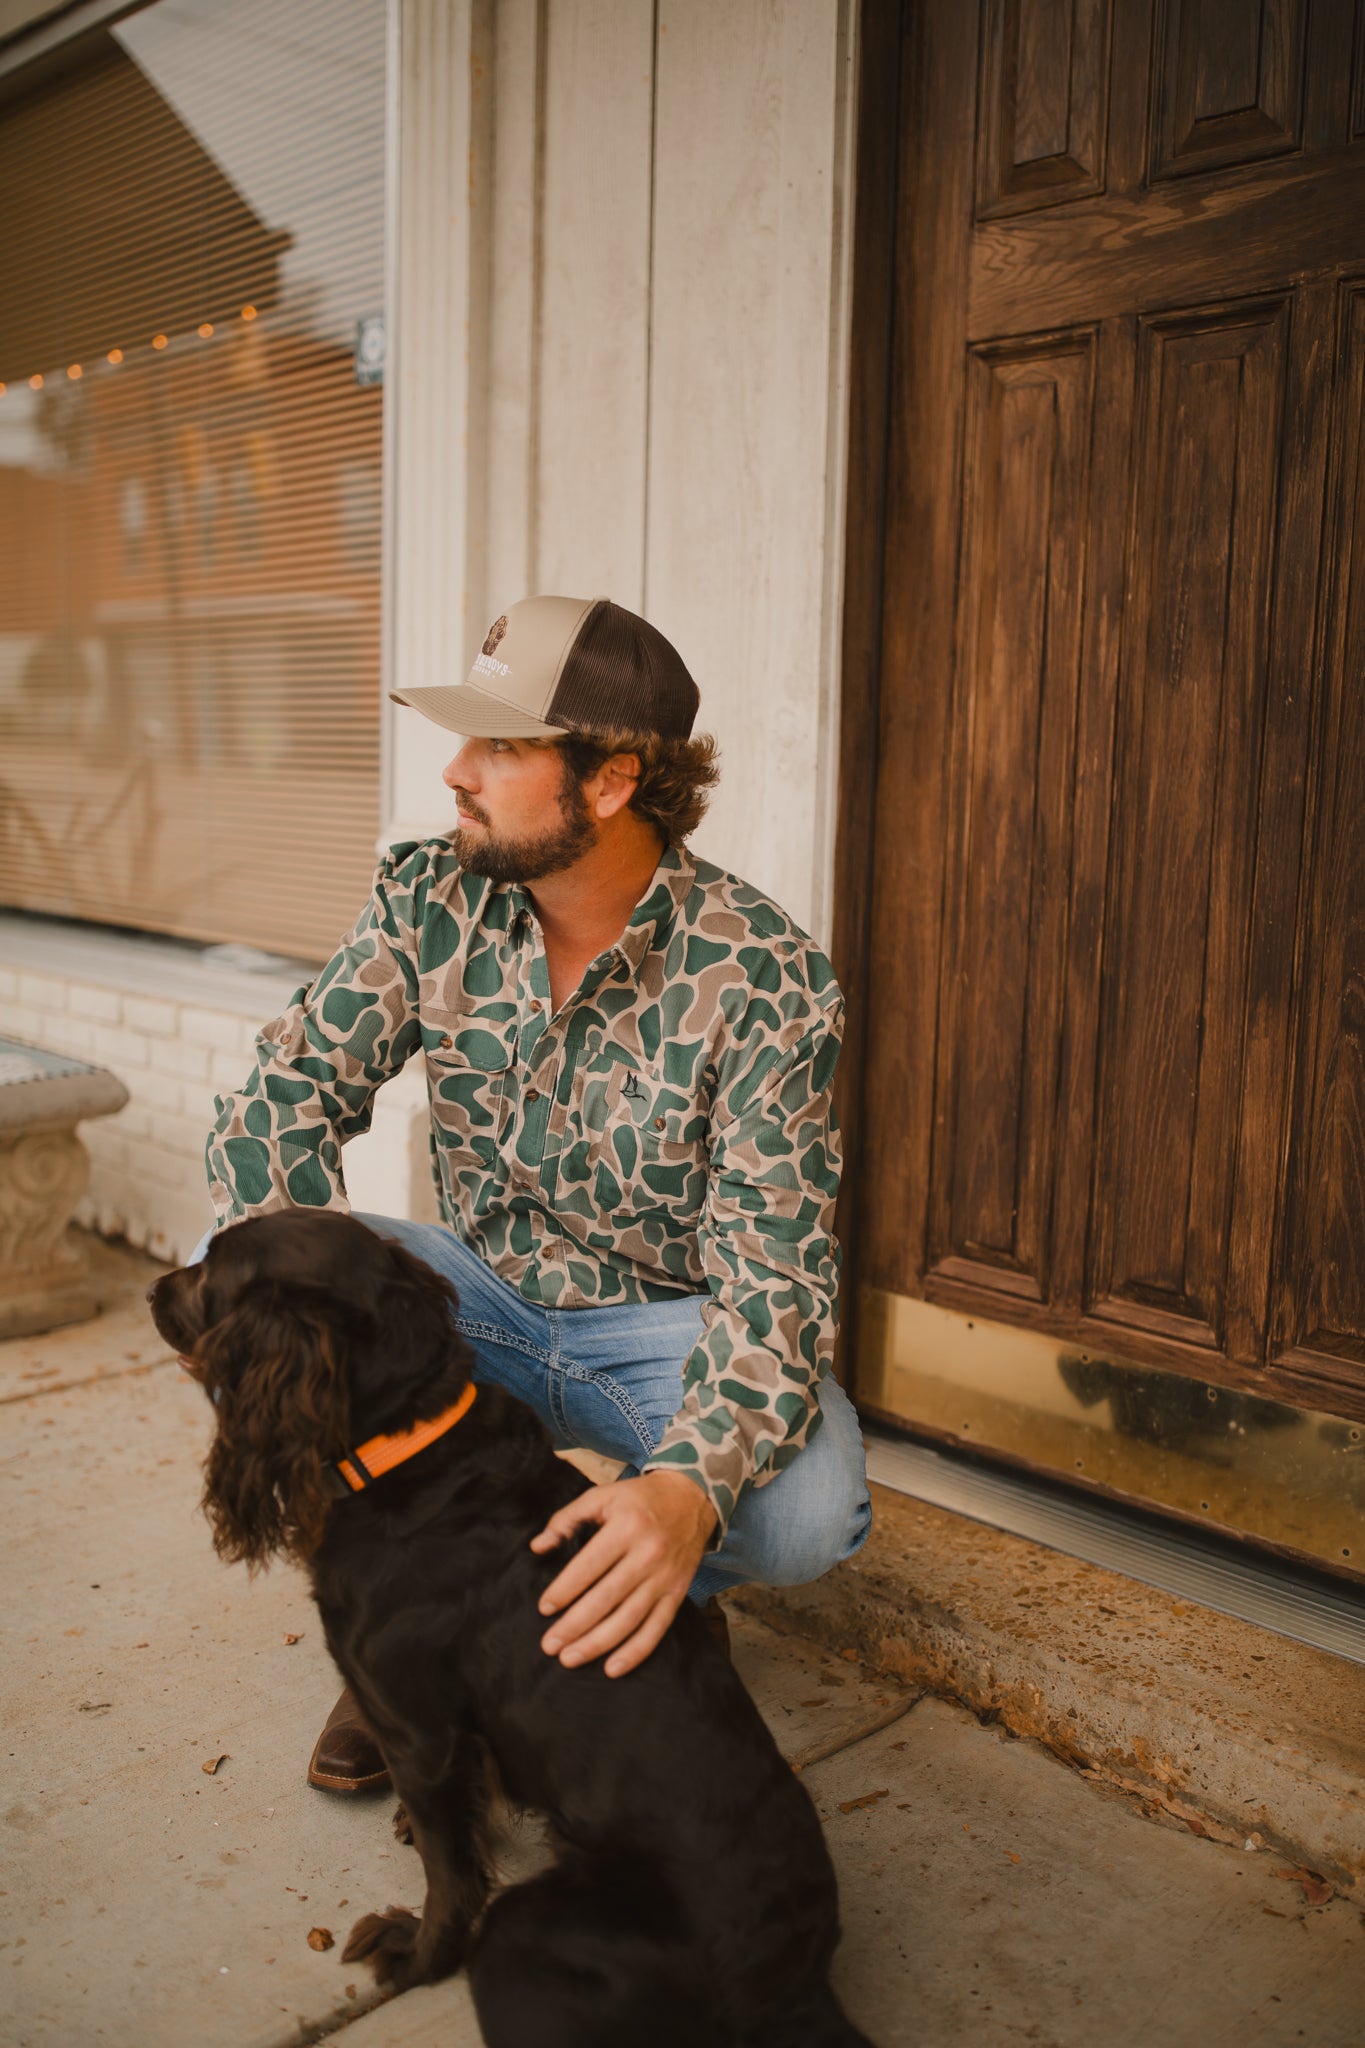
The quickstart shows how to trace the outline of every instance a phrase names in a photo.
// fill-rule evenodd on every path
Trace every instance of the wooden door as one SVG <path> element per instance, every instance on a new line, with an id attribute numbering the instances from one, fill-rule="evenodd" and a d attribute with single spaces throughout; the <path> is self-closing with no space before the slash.
<path id="1" fill-rule="evenodd" d="M 872 828 L 858 1242 L 860 1280 L 1340 1413 L 1365 1416 L 1365 3 L 1361 0 L 920 0 L 903 11 L 878 738 Z"/>

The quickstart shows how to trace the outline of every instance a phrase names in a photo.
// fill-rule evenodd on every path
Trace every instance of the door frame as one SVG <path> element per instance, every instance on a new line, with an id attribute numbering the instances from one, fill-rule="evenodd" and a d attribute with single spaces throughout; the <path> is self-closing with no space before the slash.
<path id="1" fill-rule="evenodd" d="M 882 621 L 893 360 L 896 226 L 898 205 L 905 0 L 860 0 L 858 37 L 845 539 L 831 961 L 846 999 L 847 1026 L 834 1091 L 843 1141 L 844 1167 L 835 1227 L 844 1255 L 837 1363 L 839 1376 L 856 1396 L 859 1334 L 858 1205 L 861 1165 L 870 964 L 876 769 L 881 693 Z"/>

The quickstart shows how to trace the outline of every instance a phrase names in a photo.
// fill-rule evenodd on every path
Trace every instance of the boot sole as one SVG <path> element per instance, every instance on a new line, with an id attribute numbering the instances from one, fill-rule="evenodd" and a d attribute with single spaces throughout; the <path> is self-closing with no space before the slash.
<path id="1" fill-rule="evenodd" d="M 346 1777 L 330 1774 L 317 1769 L 310 1763 L 307 1773 L 307 1782 L 312 1786 L 345 1794 L 355 1793 L 389 1787 L 391 1783 L 390 1773 L 385 1770 L 363 1777 Z"/>

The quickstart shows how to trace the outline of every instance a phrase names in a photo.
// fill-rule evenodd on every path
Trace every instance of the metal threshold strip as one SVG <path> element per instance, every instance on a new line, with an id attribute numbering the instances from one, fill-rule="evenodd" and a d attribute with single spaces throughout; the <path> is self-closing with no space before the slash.
<path id="1" fill-rule="evenodd" d="M 1183 1529 L 1148 1527 L 1120 1509 L 1071 1497 L 1015 1474 L 989 1469 L 871 1430 L 867 1433 L 868 1475 L 877 1482 L 922 1501 L 1106 1569 L 1356 1663 L 1365 1664 L 1365 1599 L 1319 1584 L 1272 1559 L 1237 1557 Z"/>

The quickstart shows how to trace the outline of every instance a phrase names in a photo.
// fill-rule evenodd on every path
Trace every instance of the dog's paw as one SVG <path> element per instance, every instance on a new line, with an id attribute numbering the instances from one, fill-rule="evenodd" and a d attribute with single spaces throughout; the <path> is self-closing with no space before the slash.
<path id="1" fill-rule="evenodd" d="M 404 1805 L 400 1804 L 395 1810 L 392 1821 L 393 1832 L 396 1840 L 401 1844 L 407 1846 L 413 1845 L 414 1839 L 413 1827 Z"/>
<path id="2" fill-rule="evenodd" d="M 415 1950 L 421 1923 L 418 1916 L 405 1908 L 391 1906 L 383 1913 L 368 1913 L 353 1925 L 342 1954 L 342 1962 L 368 1962 L 378 1983 L 402 1989 L 412 1980 Z"/>

